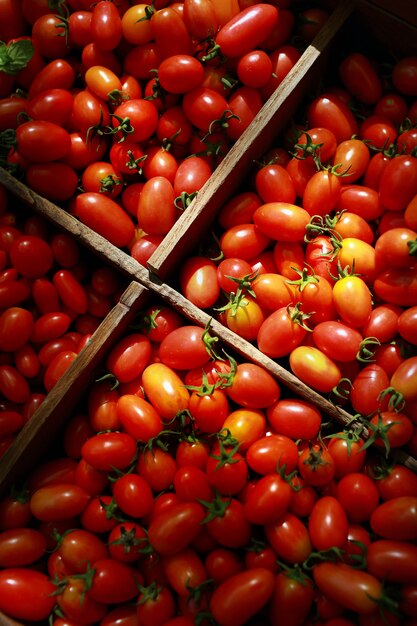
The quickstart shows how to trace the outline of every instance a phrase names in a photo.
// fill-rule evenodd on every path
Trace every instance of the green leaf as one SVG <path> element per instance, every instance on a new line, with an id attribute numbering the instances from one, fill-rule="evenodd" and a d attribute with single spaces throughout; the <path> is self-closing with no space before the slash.
<path id="1" fill-rule="evenodd" d="M 0 42 L 0 70 L 10 75 L 16 75 L 20 70 L 24 69 L 32 58 L 34 53 L 34 47 L 32 42 L 28 39 L 20 39 L 16 41 L 13 41 L 6 45 L 4 42 Z"/>

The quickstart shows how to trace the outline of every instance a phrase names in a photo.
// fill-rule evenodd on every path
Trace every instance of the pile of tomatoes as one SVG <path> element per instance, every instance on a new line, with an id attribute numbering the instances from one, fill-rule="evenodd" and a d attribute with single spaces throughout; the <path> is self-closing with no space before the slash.
<path id="1" fill-rule="evenodd" d="M 337 67 L 338 78 L 308 102 L 282 138 L 249 175 L 249 184 L 222 206 L 213 229 L 215 240 L 209 239 L 198 255 L 187 258 L 180 271 L 178 287 L 194 304 L 213 313 L 227 327 L 250 342 L 270 358 L 277 360 L 308 385 L 356 414 L 373 434 L 382 435 L 392 447 L 406 447 L 412 455 L 417 456 L 417 163 L 416 151 L 417 141 L 417 56 L 394 61 L 386 78 L 376 62 L 360 52 L 347 53 Z"/>
<path id="2" fill-rule="evenodd" d="M 4 189 L 0 187 L 0 347 L 1 354 L 0 375 L 1 408 L 0 413 L 0 452 L 2 456 L 14 439 L 17 432 L 28 422 L 49 392 L 69 366 L 120 297 L 122 282 L 117 273 L 86 254 L 69 234 L 53 230 L 44 220 L 35 215 L 29 216 L 23 207 L 16 207 Z"/>
<path id="3" fill-rule="evenodd" d="M 210 330 L 185 322 L 177 312 L 158 302 L 149 306 L 110 350 L 102 369 L 66 428 L 51 457 L 33 470 L 26 482 L 0 501 L 0 610 L 20 621 L 69 626 L 92 624 L 103 626 L 182 626 L 203 625 L 340 626 L 415 625 L 417 613 L 417 476 L 403 465 L 389 464 L 361 439 L 326 426 L 325 416 L 311 403 L 292 396 L 262 367 L 227 354 Z"/>
<path id="4" fill-rule="evenodd" d="M 2 69 L 0 73 L 0 163 L 43 196 L 62 204 L 79 219 L 116 246 L 127 249 L 136 260 L 144 263 L 211 175 L 213 170 L 254 118 L 266 100 L 302 55 L 298 47 L 288 42 L 295 33 L 304 47 L 329 15 L 321 9 L 308 9 L 300 15 L 300 27 L 287 0 L 273 3 L 247 3 L 236 0 L 189 0 L 175 4 L 162 0 L 146 3 L 79 0 L 57 2 L 57 14 L 52 13 L 48 0 L 14 2 L 3 0 L 0 6 Z"/>

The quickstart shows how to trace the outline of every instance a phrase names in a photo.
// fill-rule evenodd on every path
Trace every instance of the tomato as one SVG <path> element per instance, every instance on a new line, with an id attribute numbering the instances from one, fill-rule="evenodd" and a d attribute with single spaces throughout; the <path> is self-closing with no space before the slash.
<path id="1" fill-rule="evenodd" d="M 162 431 L 162 422 L 159 415 L 151 404 L 142 398 L 135 395 L 125 394 L 120 397 L 117 403 L 116 412 L 121 424 L 123 425 L 123 429 L 137 441 L 142 442 L 146 442 L 151 438 L 156 436 Z"/>
<path id="2" fill-rule="evenodd" d="M 223 114 L 229 109 L 228 102 L 222 95 L 207 87 L 199 86 L 187 92 L 183 99 L 183 110 L 188 120 L 196 127 L 205 132 L 209 131 L 211 123 L 222 118 Z"/>
<path id="3" fill-rule="evenodd" d="M 277 474 L 267 474 L 255 482 L 254 488 L 250 490 L 244 504 L 244 509 L 245 515 L 249 522 L 253 524 L 273 524 L 287 511 L 293 494 L 292 487 L 282 478 Z"/>
<path id="4" fill-rule="evenodd" d="M 178 54 L 184 54 L 191 55 L 193 50 L 191 36 L 187 31 L 185 24 L 180 13 L 176 11 L 174 7 L 169 6 L 154 13 L 151 19 L 151 32 L 162 59 Z"/>
<path id="5" fill-rule="evenodd" d="M 341 377 L 341 373 L 338 365 L 323 352 L 317 348 L 308 346 L 298 346 L 292 350 L 289 356 L 289 360 L 291 369 L 296 376 L 306 384 L 310 386 L 314 389 L 321 392 L 329 392 L 337 385 Z"/>
<path id="6" fill-rule="evenodd" d="M 391 539 L 403 541 L 414 540 L 416 537 L 416 530 L 417 526 L 416 522 L 417 512 L 417 498 L 412 496 L 400 496 L 402 497 L 393 498 L 379 505 L 373 512 L 370 519 L 370 525 L 373 531 L 378 535 L 386 539 Z"/>
<path id="7" fill-rule="evenodd" d="M 106 2 L 102 0 L 95 4 L 92 13 L 90 30 L 92 41 L 102 50 L 114 50 L 118 45 L 122 36 L 122 25 L 121 18 L 117 9 L 116 5 L 111 2 Z"/>
<path id="8" fill-rule="evenodd" d="M 331 482 L 335 474 L 335 464 L 328 450 L 324 445 L 316 444 L 312 444 L 304 448 L 301 452 L 297 460 L 297 465 L 299 473 L 308 485 L 317 486 L 325 486 Z"/>
<path id="9" fill-rule="evenodd" d="M 381 98 L 382 92 L 382 82 L 369 58 L 360 53 L 349 53 L 342 61 L 339 66 L 339 74 L 345 86 L 351 94 L 364 104 L 374 104 Z"/>
<path id="10" fill-rule="evenodd" d="M 173 595 L 168 587 L 156 585 L 154 581 L 148 588 L 142 587 L 141 586 L 137 604 L 137 621 L 145 626 L 150 626 L 155 625 L 161 626 L 173 618 L 175 614 L 175 603 Z"/>
<path id="11" fill-rule="evenodd" d="M 31 336 L 33 327 L 33 316 L 31 312 L 20 307 L 11 307 L 3 311 L 0 317 L 0 346 L 2 350 L 9 352 L 13 352 L 23 347 L 27 342 Z"/>
<path id="12" fill-rule="evenodd" d="M 255 192 L 243 192 L 235 195 L 222 206 L 219 213 L 218 218 L 220 226 L 225 230 L 231 227 L 251 222 L 255 211 L 263 202 Z"/>
<path id="13" fill-rule="evenodd" d="M 82 573 L 86 571 L 90 562 L 90 564 L 100 559 L 104 559 L 108 557 L 108 551 L 104 543 L 94 534 L 83 529 L 74 529 L 65 534 L 57 550 L 58 553 L 71 573 Z"/>
<path id="14" fill-rule="evenodd" d="M 400 155 L 392 159 L 388 164 L 384 170 L 380 180 L 379 190 L 381 202 L 386 209 L 393 211 L 397 211 L 405 209 L 409 203 L 416 194 L 417 188 L 417 161 L 414 157 L 406 155 Z"/>
<path id="15" fill-rule="evenodd" d="M 13 365 L 0 365 L 0 390 L 5 398 L 17 404 L 22 404 L 28 400 L 30 393 L 29 385 L 26 379 Z"/>
<path id="16" fill-rule="evenodd" d="M 341 188 L 339 197 L 336 204 L 337 210 L 345 210 L 354 213 L 369 222 L 381 216 L 384 210 L 379 197 L 377 190 L 365 185 L 349 184 Z"/>
<path id="17" fill-rule="evenodd" d="M 136 442 L 131 436 L 126 433 L 114 432 L 100 433 L 88 439 L 83 445 L 81 450 L 83 458 L 96 469 L 109 472 L 116 468 L 121 469 L 127 468 L 133 461 L 136 453 Z"/>
<path id="18" fill-rule="evenodd" d="M 128 382 L 140 375 L 146 366 L 150 358 L 151 350 L 151 344 L 147 336 L 141 333 L 133 333 L 125 336 L 113 347 L 106 359 L 106 365 L 108 369 L 120 383 Z"/>
<path id="19" fill-rule="evenodd" d="M 177 469 L 177 465 L 175 460 L 170 453 L 156 447 L 152 449 L 142 450 L 139 456 L 137 466 L 137 473 L 146 480 L 154 492 L 159 492 L 167 489 L 172 485 Z"/>
<path id="20" fill-rule="evenodd" d="M 342 548 L 346 543 L 348 536 L 348 520 L 345 512 L 342 506 L 337 499 L 331 496 L 323 496 L 317 500 L 312 509 L 309 519 L 308 527 L 311 540 L 314 547 L 318 550 L 327 550 L 333 547 Z"/>
<path id="21" fill-rule="evenodd" d="M 72 484 L 62 483 L 42 487 L 35 491 L 31 498 L 30 503 L 32 513 L 38 520 L 45 521 L 59 521 L 69 519 L 81 513 L 91 497 L 79 487 Z"/>
<path id="22" fill-rule="evenodd" d="M 83 580 L 75 577 L 69 577 L 66 585 L 63 591 L 56 597 L 56 601 L 60 610 L 64 614 L 67 619 L 77 622 L 93 623 L 102 619 L 107 610 L 107 605 L 95 601 L 89 595 L 85 593 L 85 584 Z"/>
<path id="23" fill-rule="evenodd" d="M 189 156 L 180 163 L 175 174 L 173 187 L 175 196 L 181 196 L 183 193 L 187 194 L 191 197 L 202 188 L 211 175 L 212 169 L 208 162 L 204 159 L 198 156 Z M 186 204 L 183 208 L 186 208 Z"/>
<path id="24" fill-rule="evenodd" d="M 54 595 L 55 587 L 46 575 L 35 570 L 31 570 L 24 568 L 5 568 L 0 573 L 0 609 L 9 615 L 19 620 L 46 620 L 53 609 L 56 601 Z"/>
<path id="25" fill-rule="evenodd" d="M 277 469 L 277 460 L 280 468 L 285 467 L 285 472 L 290 473 L 297 467 L 298 457 L 298 450 L 295 442 L 285 435 L 274 434 L 262 437 L 250 445 L 246 453 L 246 459 L 247 463 L 252 470 L 261 475 L 274 473 Z"/>
<path id="26" fill-rule="evenodd" d="M 390 582 L 408 584 L 412 584 L 417 581 L 416 560 L 416 551 L 417 547 L 411 543 L 401 541 L 387 540 L 378 540 L 371 543 L 367 552 L 367 568 L 370 573 L 381 580 L 386 580 Z"/>
<path id="27" fill-rule="evenodd" d="M 273 429 L 279 434 L 287 436 L 294 440 L 303 439 L 307 440 L 314 439 L 317 435 L 321 426 L 322 418 L 320 411 L 310 402 L 296 398 L 283 398 L 271 404 L 267 409 L 267 414 L 268 420 Z"/>
<path id="28" fill-rule="evenodd" d="M 232 93 L 228 101 L 229 105 L 229 109 L 233 117 L 230 118 L 226 129 L 227 135 L 231 140 L 236 141 L 243 133 L 251 123 L 254 118 L 261 109 L 263 102 L 258 90 L 244 85 Z M 284 176 L 286 174 L 284 169 Z"/>
<path id="29" fill-rule="evenodd" d="M 161 513 L 153 519 L 148 528 L 148 535 L 150 543 L 159 554 L 164 555 L 171 555 L 180 552 L 188 546 L 199 533 L 204 516 L 204 510 L 202 506 L 195 502 L 183 502 L 173 506 L 165 513 Z"/>
<path id="30" fill-rule="evenodd" d="M 310 220 L 310 216 L 305 209 L 287 202 L 269 202 L 257 208 L 253 216 L 254 222 L 261 232 L 276 240 L 293 242 L 302 241 L 305 233 L 305 228 Z"/>
<path id="31" fill-rule="evenodd" d="M 335 208 L 342 184 L 339 175 L 331 170 L 324 169 L 316 172 L 309 179 L 306 184 L 303 193 L 303 208 L 307 211 L 310 216 L 317 215 L 323 216 L 332 212 Z"/>
<path id="32" fill-rule="evenodd" d="M 397 61 L 393 68 L 391 77 L 395 87 L 401 94 L 414 96 L 417 95 L 414 83 L 416 71 L 416 58 L 411 56 L 405 57 Z"/>
<path id="33" fill-rule="evenodd" d="M 258 275 L 253 281 L 251 287 L 256 296 L 257 301 L 263 309 L 272 312 L 276 310 L 289 305 L 295 303 L 295 290 L 293 286 L 289 284 L 287 278 L 281 274 L 270 272 L 266 272 Z M 230 260 L 226 259 L 219 266 L 224 263 Z M 227 271 L 228 275 L 232 275 L 231 271 Z M 221 283 L 222 289 L 224 289 L 224 284 Z M 249 265 L 249 270 L 251 269 Z M 226 278 L 224 282 L 228 279 Z"/>
<path id="34" fill-rule="evenodd" d="M 93 192 L 82 192 L 76 197 L 75 206 L 75 215 L 85 224 L 107 239 L 112 244 L 119 247 L 123 247 L 128 245 L 134 235 L 134 224 L 130 218 L 117 203 L 110 198 L 106 197 L 99 193 Z"/>
<path id="35" fill-rule="evenodd" d="M 363 337 L 376 337 L 382 344 L 393 340 L 397 333 L 398 320 L 402 310 L 400 307 L 389 304 L 382 304 L 373 309 L 369 318 L 366 324 L 362 329 Z"/>
<path id="36" fill-rule="evenodd" d="M 66 126 L 70 118 L 73 105 L 73 95 L 65 89 L 55 88 L 43 91 L 32 98 L 29 102 L 27 111 L 29 116 L 34 119 L 40 119 L 47 120 L 61 126 Z"/>
<path id="37" fill-rule="evenodd" d="M 388 469 L 386 474 L 376 480 L 376 485 L 382 499 L 387 500 L 402 496 L 417 496 L 417 478 L 414 472 L 402 465 L 398 464 L 394 464 L 394 466 L 389 468 Z"/>
<path id="38" fill-rule="evenodd" d="M 358 276 L 348 275 L 336 281 L 333 290 L 333 294 L 334 302 L 337 312 L 344 322 L 355 327 L 361 327 L 366 324 L 371 314 L 372 308 L 371 294 L 364 280 Z"/>
<path id="39" fill-rule="evenodd" d="M 261 325 L 257 335 L 257 343 L 259 348 L 263 353 L 272 358 L 277 358 L 291 353 L 303 340 L 307 332 L 302 323 L 297 321 L 298 311 L 293 307 L 282 307 L 269 315 Z"/>
<path id="40" fill-rule="evenodd" d="M 240 82 L 249 87 L 257 89 L 264 87 L 271 78 L 273 70 L 272 62 L 267 53 L 262 50 L 254 50 L 248 52 L 239 58 L 236 70 Z"/>
<path id="41" fill-rule="evenodd" d="M 314 580 L 320 591 L 326 594 L 329 599 L 334 601 L 343 607 L 359 614 L 371 614 L 377 611 L 377 600 L 381 597 L 382 591 L 382 586 L 378 579 L 366 572 L 354 568 L 343 563 L 332 563 L 329 561 L 319 563 L 313 567 L 313 574 Z"/>
<path id="42" fill-rule="evenodd" d="M 233 625 L 239 626 L 244 624 L 260 611 L 268 601 L 273 593 L 274 583 L 274 576 L 269 570 L 262 568 L 256 568 L 235 574 L 220 584 L 213 594 L 210 600 L 210 609 L 215 619 L 226 626 Z"/>
<path id="43" fill-rule="evenodd" d="M 354 360 L 359 351 L 361 343 L 363 339 L 362 334 L 357 330 L 341 322 L 330 320 L 319 323 L 314 327 L 312 336 L 315 344 L 319 349 L 332 359 L 343 362 L 349 362 Z"/>
<path id="44" fill-rule="evenodd" d="M 374 482 L 369 477 L 364 474 L 352 472 L 342 477 L 337 486 L 337 497 L 348 517 L 350 522 L 359 523 L 367 521 L 379 503 L 379 492 Z"/>
<path id="45" fill-rule="evenodd" d="M 37 561 L 45 554 L 46 548 L 46 539 L 40 531 L 29 528 L 17 528 L 6 530 L 0 533 L 0 563 L 2 568 L 17 567 L 21 567 L 29 565 Z"/>
<path id="46" fill-rule="evenodd" d="M 203 309 L 211 307 L 217 300 L 220 294 L 220 288 L 217 281 L 217 267 L 212 260 L 203 257 L 195 256 L 186 260 L 181 269 L 179 277 L 181 291 L 189 301 Z"/>
<path id="47" fill-rule="evenodd" d="M 374 114 L 366 118 L 362 123 L 360 127 L 360 136 L 362 140 L 366 142 L 374 149 L 383 151 L 397 140 L 397 130 L 395 124 L 385 117 Z"/>
<path id="48" fill-rule="evenodd" d="M 412 307 L 417 305 L 417 282 L 416 273 L 414 268 L 404 269 L 397 269 L 387 269 L 378 274 L 374 282 L 373 289 L 378 298 L 388 303 L 403 306 L 408 306 Z"/>
<path id="49" fill-rule="evenodd" d="M 278 400 L 280 393 L 280 389 L 278 384 L 272 376 L 258 365 L 249 363 L 242 363 L 238 365 L 231 384 L 227 389 L 227 393 L 230 399 L 242 406 L 250 408 L 265 408 Z"/>
<path id="50" fill-rule="evenodd" d="M 309 578 L 305 577 L 298 578 L 296 571 L 293 575 L 290 569 L 288 572 L 280 572 L 275 576 L 274 589 L 270 603 L 270 610 L 271 622 L 276 626 L 295 626 L 305 622 L 312 606 L 314 597 L 314 593 L 313 586 Z"/>
<path id="51" fill-rule="evenodd" d="M 143 477 L 136 474 L 126 474 L 116 480 L 113 485 L 113 495 L 116 503 L 120 510 L 132 518 L 140 518 L 149 514 L 153 507 L 153 496 L 152 491 L 148 483 Z"/>
<path id="52" fill-rule="evenodd" d="M 51 12 L 38 17 L 32 26 L 32 30 L 31 35 L 38 51 L 45 57 L 49 59 L 62 59 L 66 57 L 70 50 L 70 43 L 65 36 L 65 25 L 59 15 L 55 15 Z"/>
<path id="53" fill-rule="evenodd" d="M 178 212 L 174 204 L 175 198 L 175 192 L 173 186 L 168 179 L 161 176 L 155 176 L 150 179 L 144 184 L 139 199 L 137 213 L 137 218 L 139 226 L 146 232 L 151 235 L 163 235 L 167 234 L 174 224 L 178 216 Z M 155 211 L 155 206 L 158 206 L 158 212 Z"/>
<path id="54" fill-rule="evenodd" d="M 275 522 L 265 527 L 265 533 L 269 543 L 280 559 L 284 559 L 288 563 L 294 564 L 303 562 L 310 554 L 312 550 L 312 546 L 308 530 L 302 521 L 290 512 L 286 512 Z"/>
<path id="55" fill-rule="evenodd" d="M 340 98 L 333 94 L 329 93 L 324 93 L 317 97 L 310 105 L 307 112 L 308 118 L 308 123 L 310 127 L 324 127 L 333 132 L 336 138 L 338 144 L 350 138 L 358 133 L 358 125 L 354 116 L 348 106 Z"/>

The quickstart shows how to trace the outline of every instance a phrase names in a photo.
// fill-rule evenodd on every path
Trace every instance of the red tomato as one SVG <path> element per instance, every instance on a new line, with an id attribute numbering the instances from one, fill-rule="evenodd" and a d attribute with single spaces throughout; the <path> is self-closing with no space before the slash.
<path id="1" fill-rule="evenodd" d="M 122 27 L 121 18 L 116 5 L 111 2 L 100 1 L 93 6 L 90 29 L 92 41 L 102 50 L 106 51 L 115 49 L 121 40 L 122 34 Z"/>
<path id="2" fill-rule="evenodd" d="M 253 220 L 255 224 L 263 234 L 279 241 L 297 242 L 303 240 L 305 233 L 305 229 L 310 220 L 310 216 L 306 210 L 296 205 L 286 202 L 269 202 L 259 207 L 255 212 L 253 216 Z"/>
<path id="3" fill-rule="evenodd" d="M 300 475 L 308 485 L 317 486 L 324 486 L 329 484 L 335 475 L 335 465 L 333 459 L 325 445 L 313 444 L 311 446 L 305 447 L 299 456 L 297 465 Z"/>
<path id="4" fill-rule="evenodd" d="M 323 216 L 332 212 L 336 205 L 342 185 L 341 179 L 338 175 L 338 172 L 334 172 L 330 169 L 325 169 L 315 172 L 308 180 L 304 189 L 303 196 L 303 208 L 308 212 L 309 216 L 319 215 Z M 344 172 L 343 163 L 340 169 L 340 173 Z"/>
<path id="5" fill-rule="evenodd" d="M 309 556 L 312 550 L 312 546 L 309 534 L 307 528 L 301 520 L 290 512 L 285 512 L 275 523 L 265 526 L 265 533 L 269 543 L 279 557 L 292 564 L 301 563 Z"/>
<path id="6" fill-rule="evenodd" d="M 73 484 L 61 483 L 42 487 L 35 491 L 30 500 L 31 511 L 35 518 L 42 521 L 59 521 L 69 519 L 78 515 L 83 511 L 89 500 L 90 496 L 79 487 Z"/>
<path id="7" fill-rule="evenodd" d="M 349 53 L 339 65 L 339 74 L 345 86 L 351 94 L 364 104 L 375 104 L 380 98 L 382 94 L 382 85 L 381 80 L 370 59 L 360 53 Z"/>
<path id="8" fill-rule="evenodd" d="M 38 236 L 34 235 L 20 235 L 12 244 L 9 253 L 14 268 L 23 276 L 31 278 L 38 278 L 48 273 L 52 266 L 53 262 L 53 254 L 50 246 Z"/>
<path id="9" fill-rule="evenodd" d="M 293 494 L 292 487 L 282 478 L 277 474 L 268 474 L 259 479 L 250 490 L 244 504 L 244 509 L 245 515 L 249 522 L 253 524 L 273 524 L 287 511 Z"/>
<path id="10" fill-rule="evenodd" d="M 404 541 L 415 540 L 417 536 L 417 498 L 410 496 L 400 496 L 402 497 L 393 498 L 379 505 L 374 511 L 370 519 L 370 524 L 373 531 L 382 538 Z"/>
<path id="11" fill-rule="evenodd" d="M 135 395 L 125 394 L 120 397 L 117 403 L 117 415 L 125 431 L 137 441 L 146 443 L 150 438 L 155 437 L 160 433 L 163 428 L 162 422 L 159 415 L 151 404 L 142 398 Z"/>
<path id="12" fill-rule="evenodd" d="M 2 568 L 19 567 L 27 566 L 39 560 L 45 554 L 46 548 L 46 539 L 40 531 L 30 528 L 18 528 L 6 530 L 0 533 L 0 564 Z"/>
<path id="13" fill-rule="evenodd" d="M 178 211 L 175 206 L 175 194 L 173 186 L 167 178 L 160 176 L 155 176 L 145 182 L 140 194 L 137 211 L 137 218 L 139 226 L 146 232 L 151 235 L 163 235 L 167 234 L 174 224 L 178 216 Z M 154 210 L 157 205 L 158 211 Z"/>
<path id="14" fill-rule="evenodd" d="M 360 523 L 368 521 L 372 513 L 378 505 L 379 501 L 379 493 L 374 481 L 364 474 L 352 472 L 344 476 L 339 482 L 337 488 L 337 497 L 350 521 L 354 523 Z"/>
<path id="15" fill-rule="evenodd" d="M 169 367 L 163 363 L 152 363 L 145 368 L 142 375 L 142 383 L 146 396 L 163 420 L 169 420 L 174 418 L 178 412 L 187 408 L 190 394 L 184 386 L 183 382 L 179 376 Z"/>
<path id="16" fill-rule="evenodd" d="M 220 288 L 217 281 L 217 266 L 209 258 L 196 256 L 187 259 L 181 269 L 179 278 L 181 290 L 187 299 L 200 308 L 204 309 L 213 306 L 220 294 Z"/>
<path id="17" fill-rule="evenodd" d="M 334 302 L 337 312 L 344 322 L 357 328 L 363 326 L 368 322 L 372 309 L 372 305 L 371 294 L 368 287 L 363 279 L 358 276 L 348 275 L 336 281 L 333 290 L 333 294 Z"/>
<path id="18" fill-rule="evenodd" d="M 46 575 L 35 570 L 31 570 L 24 568 L 5 568 L 0 573 L 0 609 L 12 617 L 21 620 L 37 620 L 42 621 L 47 619 L 54 607 L 56 600 L 54 595 L 55 587 Z"/>
<path id="19" fill-rule="evenodd" d="M 258 347 L 263 353 L 272 358 L 278 358 L 290 354 L 303 340 L 307 332 L 305 328 L 297 320 L 299 313 L 294 307 L 283 307 L 270 314 L 260 326 L 257 336 L 257 341 Z"/>
<path id="20" fill-rule="evenodd" d="M 412 543 L 402 541 L 386 540 L 378 540 L 371 543 L 367 551 L 367 568 L 368 572 L 381 580 L 397 583 L 408 584 L 413 584 L 417 582 L 417 562 L 416 558 L 417 554 L 417 546 Z"/>
<path id="21" fill-rule="evenodd" d="M 85 224 L 107 239 L 111 243 L 116 246 L 121 247 L 127 246 L 134 236 L 134 224 L 130 218 L 116 202 L 109 198 L 95 192 L 85 192 L 77 195 L 75 203 L 75 215 Z"/>
<path id="22" fill-rule="evenodd" d="M 73 573 L 82 573 L 86 571 L 89 563 L 93 563 L 97 560 L 107 558 L 108 556 L 108 551 L 104 543 L 94 534 L 83 529 L 74 529 L 64 535 L 57 551 L 64 562 L 69 571 Z"/>
<path id="23" fill-rule="evenodd" d="M 345 545 L 348 537 L 348 520 L 345 512 L 339 501 L 335 498 L 331 496 L 322 496 L 314 505 L 309 518 L 308 527 L 309 532 L 312 543 L 315 549 L 321 551 L 334 547 L 341 548 Z"/>
<path id="24" fill-rule="evenodd" d="M 215 40 L 220 47 L 222 53 L 227 57 L 239 57 L 257 47 L 259 44 L 270 36 L 278 19 L 279 14 L 277 9 L 270 5 L 261 4 L 249 7 L 240 12 L 224 25 L 217 34 Z"/>
<path id="25" fill-rule="evenodd" d="M 308 123 L 310 127 L 324 127 L 330 130 L 334 133 L 338 144 L 343 141 L 347 140 L 358 133 L 358 126 L 355 118 L 348 106 L 338 97 L 330 93 L 324 93 L 317 97 L 310 105 L 308 111 Z"/>
<path id="26" fill-rule="evenodd" d="M 70 150 L 71 142 L 69 134 L 66 130 L 57 125 L 52 122 L 44 120 L 35 120 L 22 123 L 16 130 L 17 149 L 20 155 L 29 162 L 35 161 L 41 163 L 58 160 L 66 157 Z"/>
<path id="27" fill-rule="evenodd" d="M 416 383 L 417 361 L 417 357 L 411 357 L 402 362 L 397 368 L 391 378 L 390 385 L 394 387 L 394 389 L 403 395 L 406 401 L 413 401 L 417 399 L 417 387 Z"/>
<path id="28" fill-rule="evenodd" d="M 271 622 L 276 626 L 295 626 L 305 622 L 312 606 L 314 598 L 314 591 L 312 583 L 309 578 L 299 580 L 296 575 L 292 577 L 291 570 L 288 572 L 281 572 L 277 574 L 275 578 L 274 589 L 270 603 L 270 608 Z"/>
<path id="29" fill-rule="evenodd" d="M 314 439 L 317 435 L 321 426 L 322 418 L 320 411 L 311 403 L 304 400 L 292 398 L 283 398 L 272 404 L 267 408 L 267 414 L 268 420 L 273 429 L 279 434 L 287 436 L 294 440 L 302 439 L 307 440 Z"/>
<path id="30" fill-rule="evenodd" d="M 417 160 L 413 156 L 401 155 L 392 159 L 385 168 L 380 179 L 379 192 L 382 205 L 388 210 L 393 211 L 399 211 L 405 209 L 417 192 Z"/>
<path id="31" fill-rule="evenodd" d="M 96 434 L 87 440 L 82 447 L 82 457 L 91 465 L 96 469 L 109 472 L 115 469 L 125 469 L 133 462 L 136 452 L 136 442 L 131 436 L 126 433 L 114 432 Z"/>
<path id="32" fill-rule="evenodd" d="M 160 555 L 173 555 L 185 549 L 197 536 L 200 531 L 201 523 L 204 518 L 204 510 L 202 506 L 195 502 L 183 502 L 169 508 L 167 512 L 161 513 L 155 517 L 149 526 L 148 531 L 149 542 Z"/>
<path id="33" fill-rule="evenodd" d="M 210 609 L 215 619 L 226 626 L 239 626 L 245 624 L 250 618 L 258 613 L 266 604 L 272 595 L 274 586 L 274 577 L 271 571 L 263 568 L 256 568 L 235 574 L 220 584 L 212 595 L 210 602 Z"/>
<path id="34" fill-rule="evenodd" d="M 283 435 L 273 434 L 260 438 L 251 444 L 246 453 L 246 461 L 250 468 L 258 474 L 263 475 L 274 473 L 277 469 L 277 459 L 280 467 L 285 467 L 285 472 L 290 473 L 297 467 L 298 457 L 298 450 L 296 444 L 288 437 Z"/>
<path id="35" fill-rule="evenodd" d="M 152 491 L 148 483 L 143 477 L 136 474 L 126 474 L 116 480 L 113 485 L 113 495 L 116 503 L 120 510 L 131 518 L 141 518 L 149 514 L 152 510 L 154 504 Z"/>
<path id="36" fill-rule="evenodd" d="M 378 579 L 366 572 L 354 568 L 343 563 L 332 563 L 328 561 L 320 563 L 314 566 L 313 571 L 314 580 L 320 591 L 326 594 L 328 598 L 345 608 L 360 614 L 371 614 L 377 611 L 377 606 L 376 601 L 381 597 L 382 591 L 382 586 Z"/>
<path id="37" fill-rule="evenodd" d="M 280 389 L 278 384 L 272 376 L 258 365 L 249 363 L 242 363 L 237 366 L 236 371 L 232 378 L 231 385 L 227 387 L 227 393 L 230 399 L 242 406 L 250 408 L 265 408 L 278 400 L 280 393 Z"/>

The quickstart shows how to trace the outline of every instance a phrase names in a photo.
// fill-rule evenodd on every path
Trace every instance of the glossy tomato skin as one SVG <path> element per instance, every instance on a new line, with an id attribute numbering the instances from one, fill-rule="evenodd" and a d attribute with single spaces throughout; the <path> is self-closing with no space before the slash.
<path id="1" fill-rule="evenodd" d="M 148 530 L 149 541 L 158 553 L 162 555 L 171 555 L 179 552 L 187 547 L 197 536 L 201 527 L 201 523 L 205 516 L 203 507 L 199 504 L 195 502 L 182 502 L 170 508 L 166 513 L 162 513 L 155 517 L 151 523 Z"/>
<path id="2" fill-rule="evenodd" d="M 234 575 L 219 585 L 210 600 L 210 609 L 216 619 L 225 626 L 239 626 L 245 624 L 250 618 L 258 613 L 268 601 L 272 594 L 274 585 L 274 576 L 269 570 L 262 568 L 255 568 Z"/>
<path id="3" fill-rule="evenodd" d="M 69 133 L 58 125 L 45 120 L 35 120 L 24 123 L 18 127 L 16 131 L 17 147 L 20 155 L 31 163 L 35 158 L 37 163 L 53 161 L 63 158 L 69 153 L 71 143 Z"/>
<path id="4" fill-rule="evenodd" d="M 373 531 L 382 538 L 407 541 L 416 539 L 417 533 L 417 526 L 416 522 L 417 514 L 417 498 L 412 496 L 400 496 L 402 497 L 393 498 L 379 505 L 374 511 L 370 519 L 370 524 Z"/>
<path id="5" fill-rule="evenodd" d="M 76 197 L 75 206 L 75 214 L 81 221 L 104 237 L 111 243 L 119 247 L 127 246 L 133 238 L 134 234 L 134 224 L 130 218 L 117 203 L 110 198 L 103 196 L 96 192 L 83 192 Z"/>
<path id="6" fill-rule="evenodd" d="M 338 500 L 331 496 L 323 496 L 317 500 L 311 512 L 308 527 L 311 540 L 315 549 L 320 550 L 326 550 L 334 546 L 341 548 L 345 545 L 348 537 L 348 520 L 345 512 L 342 506 Z"/>
<path id="7" fill-rule="evenodd" d="M 228 57 L 239 57 L 256 47 L 271 34 L 278 19 L 278 10 L 273 6 L 261 4 L 252 6 L 245 9 L 239 13 L 223 26 L 217 34 L 216 38 L 216 42 L 220 47 L 224 55 Z"/>
<path id="8" fill-rule="evenodd" d="M 9 615 L 19 620 L 45 620 L 51 612 L 55 604 L 55 598 L 53 594 L 55 587 L 46 575 L 40 572 L 23 568 L 5 568 L 0 573 L 0 608 Z"/>
<path id="9" fill-rule="evenodd" d="M 68 483 L 60 483 L 39 488 L 32 496 L 30 503 L 32 514 L 38 519 L 45 522 L 52 521 L 58 521 L 70 519 L 82 512 L 90 499 L 90 496 L 82 489 L 76 485 Z"/>
<path id="10" fill-rule="evenodd" d="M 344 607 L 360 614 L 371 614 L 377 611 L 377 606 L 374 599 L 378 599 L 382 592 L 382 587 L 380 581 L 369 573 L 352 568 L 352 567 L 342 563 L 323 562 L 313 567 L 313 573 L 314 579 L 320 591 L 324 592 L 327 597 Z"/>
<path id="11" fill-rule="evenodd" d="M 304 523 L 292 513 L 286 512 L 274 523 L 265 526 L 265 533 L 269 543 L 279 557 L 292 564 L 301 563 L 309 556 L 313 548 L 308 530 Z"/>
<path id="12" fill-rule="evenodd" d="M 381 580 L 386 580 L 391 582 L 407 584 L 408 583 L 413 584 L 417 582 L 417 560 L 416 558 L 417 546 L 410 542 L 390 540 L 382 540 L 373 541 L 367 550 L 367 568 L 369 572 Z"/>

